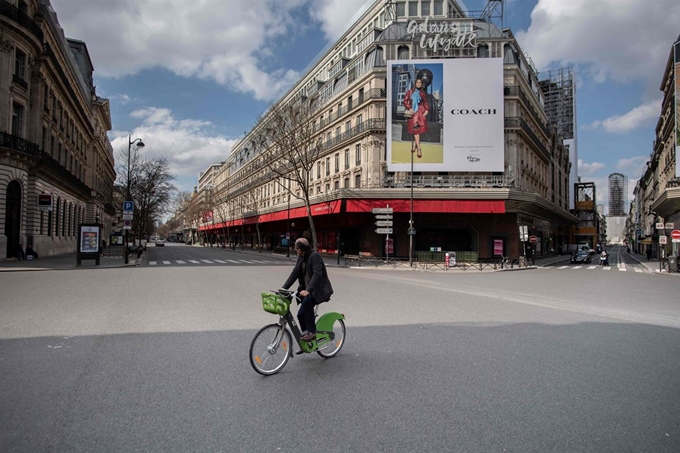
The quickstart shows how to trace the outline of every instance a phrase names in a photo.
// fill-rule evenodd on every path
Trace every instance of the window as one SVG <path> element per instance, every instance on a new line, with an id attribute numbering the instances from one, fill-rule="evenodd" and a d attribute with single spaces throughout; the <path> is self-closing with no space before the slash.
<path id="1" fill-rule="evenodd" d="M 405 17 L 405 2 L 401 1 L 403 2 L 398 2 L 396 5 L 396 13 L 397 17 Z"/>
<path id="2" fill-rule="evenodd" d="M 408 13 L 410 17 L 418 16 L 418 1 L 411 0 L 408 4 Z"/>
<path id="3" fill-rule="evenodd" d="M 55 213 L 56 211 L 55 231 L 55 236 L 59 236 L 59 227 L 61 208 L 61 200 L 57 198 L 56 208 Z"/>
<path id="4" fill-rule="evenodd" d="M 335 180 L 334 183 L 334 190 L 339 190 L 339 180 Z"/>
<path id="5" fill-rule="evenodd" d="M 350 153 L 349 148 L 345 150 L 344 157 L 344 167 L 345 169 L 349 169 L 350 165 Z"/>
<path id="6" fill-rule="evenodd" d="M 49 89 L 48 85 L 45 84 L 43 90 L 43 107 L 45 112 L 49 112 Z"/>
<path id="7" fill-rule="evenodd" d="M 360 174 L 356 174 L 355 177 L 355 188 L 360 188 L 361 186 L 361 176 Z"/>
<path id="8" fill-rule="evenodd" d="M 344 180 L 344 186 L 342 187 L 346 188 L 349 188 L 350 182 L 349 176 L 348 178 L 347 176 Z"/>
<path id="9" fill-rule="evenodd" d="M 345 124 L 345 132 L 349 132 L 351 129 L 351 121 L 347 121 Z"/>
<path id="10" fill-rule="evenodd" d="M 328 182 L 326 185 L 326 193 L 330 193 L 330 185 Z"/>
<path id="11" fill-rule="evenodd" d="M 53 157 L 54 157 L 55 153 L 55 145 L 56 139 L 54 135 L 51 136 L 50 152 L 50 156 Z"/>
<path id="12" fill-rule="evenodd" d="M 362 119 L 362 115 L 357 115 L 356 120 L 356 125 L 359 126 L 361 125 L 363 120 Z"/>
<path id="13" fill-rule="evenodd" d="M 22 51 L 17 48 L 15 51 L 15 68 L 14 75 L 21 80 L 25 80 L 26 58 L 26 54 Z"/>
<path id="14" fill-rule="evenodd" d="M 341 135 L 341 128 L 338 126 L 335 131 L 335 136 L 338 137 Z"/>
<path id="15" fill-rule="evenodd" d="M 355 165 L 361 165 L 361 145 L 357 144 L 355 147 Z"/>
<path id="16" fill-rule="evenodd" d="M 434 0 L 434 15 L 443 15 L 443 0 Z"/>
<path id="17" fill-rule="evenodd" d="M 23 106 L 17 103 L 13 103 L 12 124 L 12 135 L 19 137 L 23 137 L 24 110 Z"/>
<path id="18" fill-rule="evenodd" d="M 421 2 L 421 16 L 425 17 L 430 15 L 430 4 L 429 0 L 428 0 Z"/>
<path id="19" fill-rule="evenodd" d="M 338 173 L 340 170 L 340 163 L 339 153 L 336 153 L 335 156 L 335 173 Z"/>
<path id="20" fill-rule="evenodd" d="M 42 151 L 47 152 L 47 136 L 48 138 L 47 130 L 44 126 L 42 129 L 41 149 Z"/>
<path id="21" fill-rule="evenodd" d="M 320 179 L 321 177 L 321 162 L 317 162 L 317 179 Z"/>
<path id="22" fill-rule="evenodd" d="M 325 165 L 326 171 L 326 176 L 330 175 L 330 157 L 326 157 Z"/>

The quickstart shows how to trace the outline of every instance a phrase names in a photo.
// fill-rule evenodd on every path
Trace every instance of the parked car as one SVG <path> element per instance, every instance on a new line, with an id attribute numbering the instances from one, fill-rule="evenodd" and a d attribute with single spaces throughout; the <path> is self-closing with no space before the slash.
<path id="1" fill-rule="evenodd" d="M 165 244 L 165 240 L 163 239 L 157 239 L 155 243 L 156 246 L 164 246 Z"/>
<path id="2" fill-rule="evenodd" d="M 579 250 L 573 254 L 571 258 L 571 264 L 584 263 L 591 263 L 592 260 L 589 251 L 585 250 Z"/>

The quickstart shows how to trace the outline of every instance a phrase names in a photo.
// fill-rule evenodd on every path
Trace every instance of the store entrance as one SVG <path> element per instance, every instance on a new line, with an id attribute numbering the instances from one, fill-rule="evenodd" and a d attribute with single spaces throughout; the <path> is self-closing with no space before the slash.
<path id="1" fill-rule="evenodd" d="M 7 238 L 7 244 L 6 257 L 18 257 L 18 249 L 20 242 L 21 199 L 21 187 L 20 183 L 16 181 L 11 181 L 7 188 L 5 226 L 5 234 Z"/>
<path id="2" fill-rule="evenodd" d="M 415 243 L 415 251 L 430 251 L 432 247 L 439 248 L 440 251 L 474 251 L 474 244 L 472 234 L 466 229 L 461 228 L 457 229 L 424 229 L 417 232 Z"/>

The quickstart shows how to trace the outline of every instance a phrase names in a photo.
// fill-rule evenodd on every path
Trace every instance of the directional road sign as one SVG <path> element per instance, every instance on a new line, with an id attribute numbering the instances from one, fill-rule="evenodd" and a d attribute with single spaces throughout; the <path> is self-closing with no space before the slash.
<path id="1" fill-rule="evenodd" d="M 376 228 L 375 231 L 378 234 L 393 234 L 393 228 Z"/>
<path id="2" fill-rule="evenodd" d="M 389 214 L 378 214 L 374 217 L 378 220 L 389 220 L 393 219 L 393 215 Z"/>
<path id="3" fill-rule="evenodd" d="M 391 220 L 379 220 L 375 222 L 375 225 L 379 227 L 392 227 L 393 225 L 393 221 Z"/>
<path id="4" fill-rule="evenodd" d="M 373 208 L 372 211 L 373 214 L 392 214 L 393 212 L 393 208 L 386 207 L 384 208 Z"/>

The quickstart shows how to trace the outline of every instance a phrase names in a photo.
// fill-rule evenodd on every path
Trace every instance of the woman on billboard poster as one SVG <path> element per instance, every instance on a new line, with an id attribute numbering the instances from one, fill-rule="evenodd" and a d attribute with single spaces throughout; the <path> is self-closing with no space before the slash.
<path id="1" fill-rule="evenodd" d="M 427 117 L 429 110 L 429 104 L 426 91 L 432 80 L 432 73 L 428 70 L 420 70 L 417 75 L 414 83 L 414 87 L 407 91 L 404 98 L 405 116 L 410 117 L 407 122 L 407 132 L 413 136 L 411 153 L 416 152 L 418 158 L 422 158 L 422 151 L 420 143 L 420 134 L 424 134 L 428 132 Z"/>

